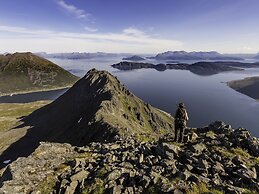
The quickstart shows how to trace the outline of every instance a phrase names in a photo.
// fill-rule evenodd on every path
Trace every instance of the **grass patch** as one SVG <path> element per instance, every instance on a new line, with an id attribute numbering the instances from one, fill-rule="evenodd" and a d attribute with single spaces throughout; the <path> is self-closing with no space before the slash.
<path id="1" fill-rule="evenodd" d="M 20 117 L 29 115 L 29 114 L 47 104 L 51 102 L 49 101 L 36 101 L 38 102 L 26 103 L 16 103 L 0 104 L 0 132 L 5 131 L 12 128 L 13 127 L 17 126 Z"/>
<path id="2" fill-rule="evenodd" d="M 186 191 L 186 194 L 223 194 L 223 192 L 215 189 L 210 189 L 205 183 L 201 183 L 199 184 L 195 184 L 190 190 Z"/>
<path id="3" fill-rule="evenodd" d="M 258 194 L 258 192 L 256 191 L 254 191 L 247 189 L 242 193 L 245 194 Z"/>
<path id="4" fill-rule="evenodd" d="M 257 164 L 259 164 L 259 157 L 254 157 L 250 155 L 247 151 L 243 149 L 238 147 L 238 148 L 225 149 L 221 147 L 213 146 L 212 149 L 218 153 L 224 158 L 228 158 L 231 159 L 236 156 L 240 156 L 241 158 L 245 163 L 248 168 L 252 167 Z"/>

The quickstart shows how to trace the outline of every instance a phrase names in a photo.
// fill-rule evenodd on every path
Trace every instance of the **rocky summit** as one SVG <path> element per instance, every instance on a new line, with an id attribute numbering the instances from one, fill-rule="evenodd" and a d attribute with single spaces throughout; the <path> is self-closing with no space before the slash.
<path id="1" fill-rule="evenodd" d="M 259 193 L 259 140 L 252 137 L 247 130 L 242 128 L 234 129 L 230 126 L 218 121 L 206 127 L 198 129 L 188 129 L 185 138 L 185 144 L 174 143 L 172 134 L 163 135 L 157 141 L 145 142 L 138 141 L 134 135 L 126 138 L 119 138 L 113 142 L 108 143 L 100 142 L 93 142 L 86 146 L 78 147 L 67 144 L 51 143 L 42 143 L 28 158 L 19 158 L 4 169 L 2 175 L 0 183 L 1 185 L 0 193 L 91 193 L 107 193 L 118 194 L 123 193 L 127 194 L 142 193 L 164 193 L 181 194 L 186 193 L 190 194 L 203 193 L 219 194 L 224 193 L 230 194 L 255 193 Z"/>

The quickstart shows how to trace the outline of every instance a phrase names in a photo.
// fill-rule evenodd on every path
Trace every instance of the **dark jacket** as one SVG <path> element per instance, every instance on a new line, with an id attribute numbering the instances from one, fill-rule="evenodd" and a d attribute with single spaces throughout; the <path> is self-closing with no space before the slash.
<path id="1" fill-rule="evenodd" d="M 175 123 L 181 125 L 186 125 L 188 120 L 189 120 L 187 112 L 185 108 L 183 107 L 178 107 L 178 108 L 175 115 Z"/>

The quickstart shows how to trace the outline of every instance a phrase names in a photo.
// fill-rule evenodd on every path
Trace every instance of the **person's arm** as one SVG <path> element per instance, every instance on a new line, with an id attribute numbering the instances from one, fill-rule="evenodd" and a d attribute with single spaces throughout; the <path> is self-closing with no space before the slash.
<path id="1" fill-rule="evenodd" d="M 186 110 L 185 109 L 186 118 L 187 122 L 189 119 L 188 114 Z"/>

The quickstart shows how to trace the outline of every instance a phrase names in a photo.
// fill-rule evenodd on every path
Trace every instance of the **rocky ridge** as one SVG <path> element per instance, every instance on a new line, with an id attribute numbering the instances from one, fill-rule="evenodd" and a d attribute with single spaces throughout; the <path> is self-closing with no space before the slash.
<path id="1" fill-rule="evenodd" d="M 252 137 L 247 130 L 242 128 L 234 129 L 222 122 L 217 121 L 204 128 L 196 129 L 189 129 L 185 136 L 185 143 L 181 144 L 173 142 L 173 136 L 170 134 L 165 135 L 156 141 L 148 142 L 143 142 L 139 141 L 133 136 L 124 139 L 119 137 L 114 142 L 106 143 L 94 142 L 82 147 L 72 146 L 68 144 L 48 143 L 43 143 L 27 158 L 20 158 L 5 168 L 0 182 L 1 186 L 0 192 L 5 193 L 104 193 L 112 193 L 116 194 L 123 193 L 131 194 L 136 193 L 171 193 L 176 194 L 186 193 L 190 194 L 197 193 L 213 193 L 217 194 L 224 193 L 232 194 L 251 193 L 259 193 L 259 139 Z"/>

